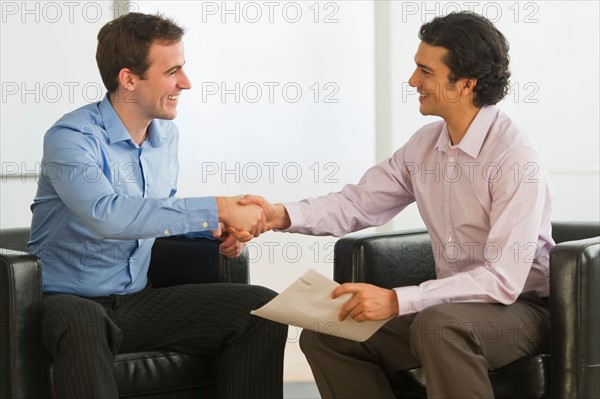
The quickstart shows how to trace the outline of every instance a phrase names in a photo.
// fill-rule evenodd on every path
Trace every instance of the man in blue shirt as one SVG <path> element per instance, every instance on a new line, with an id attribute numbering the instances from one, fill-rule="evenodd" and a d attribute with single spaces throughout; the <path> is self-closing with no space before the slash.
<path id="1" fill-rule="evenodd" d="M 183 30 L 172 21 L 160 16 L 130 13 L 108 23 L 99 32 L 96 59 L 108 94 L 101 102 L 87 105 L 64 116 L 51 127 L 45 135 L 41 177 L 32 207 L 33 217 L 29 251 L 38 256 L 41 261 L 44 293 L 42 326 L 45 345 L 53 359 L 56 394 L 62 398 L 113 398 L 118 396 L 113 367 L 114 355 L 121 352 L 161 349 L 172 349 L 188 353 L 221 352 L 220 397 L 282 397 L 283 356 L 287 327 L 250 315 L 250 310 L 259 308 L 276 294 L 264 287 L 220 284 L 189 285 L 155 289 L 148 284 L 147 277 L 151 248 L 156 237 L 202 231 L 222 238 L 221 252 L 228 257 L 238 257 L 244 245 L 223 231 L 228 226 L 258 236 L 268 228 L 261 207 L 240 207 L 238 197 L 175 198 L 178 169 L 178 131 L 173 123 L 180 94 L 192 86 L 184 71 Z M 88 340 L 91 334 L 98 339 Z"/>

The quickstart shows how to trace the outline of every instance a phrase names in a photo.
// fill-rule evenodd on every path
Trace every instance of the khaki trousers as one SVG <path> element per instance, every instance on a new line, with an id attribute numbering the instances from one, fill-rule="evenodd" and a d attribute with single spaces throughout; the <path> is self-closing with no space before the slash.
<path id="1" fill-rule="evenodd" d="M 475 303 L 452 303 L 433 306 L 425 309 L 419 313 L 393 318 L 368 340 L 362 343 L 304 330 L 301 336 L 300 345 L 311 367 L 321 395 L 324 399 L 361 398 L 395 398 L 386 374 L 422 366 L 424 370 L 428 398 L 493 398 L 493 392 L 487 371 L 499 368 L 521 357 L 548 351 L 550 344 L 550 319 L 549 310 L 545 303 L 532 293 L 526 293 L 511 305 Z"/>

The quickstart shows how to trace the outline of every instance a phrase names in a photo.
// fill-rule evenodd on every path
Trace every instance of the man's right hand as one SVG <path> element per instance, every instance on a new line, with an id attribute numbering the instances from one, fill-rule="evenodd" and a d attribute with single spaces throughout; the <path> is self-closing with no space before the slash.
<path id="1" fill-rule="evenodd" d="M 275 229 L 283 230 L 291 226 L 291 222 L 287 210 L 282 204 L 272 204 L 264 198 L 260 196 L 250 195 L 244 195 L 239 203 L 242 205 L 247 206 L 252 204 L 260 206 L 263 210 L 267 219 L 267 224 L 268 230 Z"/>
<path id="2" fill-rule="evenodd" d="M 240 204 L 242 196 L 236 196 L 234 197 L 216 197 L 219 221 L 225 224 L 226 230 L 240 241 L 245 242 L 254 237 L 258 237 L 262 233 L 268 231 L 268 227 L 267 218 L 263 210 L 260 206 L 252 204 L 244 206 Z"/>

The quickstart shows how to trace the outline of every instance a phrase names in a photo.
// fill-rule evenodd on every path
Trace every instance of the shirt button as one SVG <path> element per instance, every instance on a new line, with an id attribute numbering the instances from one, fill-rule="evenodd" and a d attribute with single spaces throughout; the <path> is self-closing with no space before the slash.
<path id="1" fill-rule="evenodd" d="M 202 227 L 204 228 L 208 228 L 209 225 L 208 222 L 207 223 L 206 221 L 202 223 Z"/>
<path id="2" fill-rule="evenodd" d="M 452 241 L 452 237 L 450 237 L 452 236 L 448 237 L 448 242 L 451 242 Z"/>
<path id="3" fill-rule="evenodd" d="M 454 163 L 455 161 L 456 160 L 452 157 L 450 157 L 449 160 L 450 163 Z"/>
<path id="4" fill-rule="evenodd" d="M 169 230 L 165 229 L 163 232 L 163 235 L 167 236 L 168 234 L 169 236 Z"/>

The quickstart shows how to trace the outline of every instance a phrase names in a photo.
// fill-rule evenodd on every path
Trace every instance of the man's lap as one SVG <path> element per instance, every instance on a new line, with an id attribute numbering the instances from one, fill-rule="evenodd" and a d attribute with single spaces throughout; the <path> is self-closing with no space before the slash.
<path id="1" fill-rule="evenodd" d="M 548 308 L 540 301 L 520 300 L 511 305 L 480 303 L 451 303 L 432 306 L 418 313 L 393 318 L 368 340 L 363 343 L 353 342 L 340 338 L 305 331 L 302 338 L 308 348 L 314 344 L 327 346 L 343 353 L 359 355 L 369 353 L 387 371 L 408 369 L 418 366 L 420 362 L 416 347 L 442 348 L 444 344 L 462 344 L 466 340 L 474 340 L 489 363 L 491 369 L 499 368 L 521 357 L 549 350 L 549 341 L 550 329 Z"/>
<path id="2" fill-rule="evenodd" d="M 147 287 L 137 293 L 96 298 L 88 298 L 65 294 L 44 295 L 44 305 L 45 315 L 43 329 L 60 329 L 59 324 L 78 323 L 88 330 L 105 329 L 105 324 L 114 324 L 124 336 L 118 352 L 163 349 L 186 350 L 200 353 L 218 350 L 229 339 L 243 333 L 249 324 L 257 322 L 256 317 L 250 315 L 250 311 L 269 301 L 276 293 L 264 287 L 241 284 L 195 284 L 158 288 Z M 97 336 L 103 331 L 97 330 L 88 332 Z"/>

